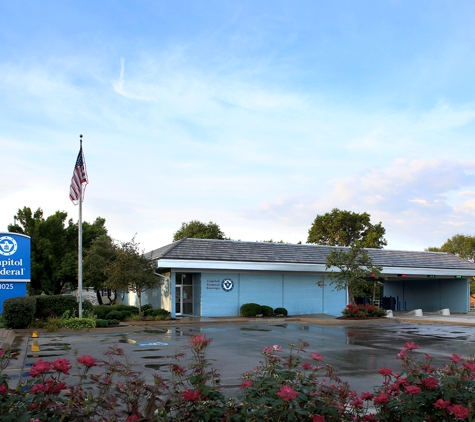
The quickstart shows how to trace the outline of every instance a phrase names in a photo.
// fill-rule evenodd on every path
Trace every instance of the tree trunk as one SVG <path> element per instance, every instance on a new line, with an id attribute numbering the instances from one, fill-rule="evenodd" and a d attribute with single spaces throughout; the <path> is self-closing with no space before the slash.
<path id="1" fill-rule="evenodd" d="M 141 291 L 137 291 L 138 307 L 140 317 L 142 315 L 141 310 Z"/>
<path id="2" fill-rule="evenodd" d="M 99 289 L 96 290 L 96 294 L 97 300 L 99 305 L 103 305 L 102 297 L 101 293 Z"/>

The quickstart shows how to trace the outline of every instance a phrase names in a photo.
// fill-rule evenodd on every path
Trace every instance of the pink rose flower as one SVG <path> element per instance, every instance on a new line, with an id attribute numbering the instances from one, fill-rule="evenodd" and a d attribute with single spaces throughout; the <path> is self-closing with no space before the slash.
<path id="1" fill-rule="evenodd" d="M 438 385 L 438 381 L 436 378 L 432 377 L 428 377 L 423 379 L 422 378 L 422 382 L 423 386 L 429 389 L 432 389 L 437 387 Z"/>
<path id="2" fill-rule="evenodd" d="M 368 392 L 363 392 L 361 395 L 361 399 L 367 401 L 371 400 L 375 397 L 374 396 L 372 393 Z"/>
<path id="3" fill-rule="evenodd" d="M 206 338 L 204 334 L 200 336 L 194 336 L 188 341 L 191 345 L 196 351 L 200 351 L 204 349 L 208 346 L 211 341 L 211 339 Z"/>
<path id="4" fill-rule="evenodd" d="M 404 348 L 407 350 L 414 350 L 419 348 L 419 346 L 413 342 L 407 342 L 406 344 L 405 342 Z"/>
<path id="5" fill-rule="evenodd" d="M 201 397 L 201 391 L 199 390 L 192 391 L 188 389 L 185 389 L 182 396 L 184 400 L 189 401 L 195 402 L 198 401 Z"/>
<path id="6" fill-rule="evenodd" d="M 447 408 L 451 414 L 452 412 L 454 416 L 459 419 L 465 419 L 467 418 L 469 414 L 469 410 L 463 406 L 458 404 L 453 405 Z"/>
<path id="7" fill-rule="evenodd" d="M 312 353 L 310 356 L 311 359 L 318 361 L 323 361 L 323 359 L 322 355 L 321 355 L 317 353 Z"/>
<path id="8" fill-rule="evenodd" d="M 98 361 L 90 355 L 84 355 L 82 356 L 77 358 L 77 361 L 87 367 L 90 367 L 97 366 L 96 362 Z"/>
<path id="9" fill-rule="evenodd" d="M 382 368 L 378 370 L 379 374 L 380 374 L 384 376 L 388 376 L 393 374 L 393 371 L 389 368 Z"/>
<path id="10" fill-rule="evenodd" d="M 452 357 L 449 359 L 455 363 L 458 363 L 464 361 L 464 360 L 461 356 L 456 354 L 452 354 Z"/>
<path id="11" fill-rule="evenodd" d="M 244 382 L 243 382 L 239 388 L 242 390 L 243 390 L 253 385 L 252 381 L 246 381 Z"/>
<path id="12" fill-rule="evenodd" d="M 277 395 L 287 402 L 296 398 L 299 394 L 299 393 L 295 391 L 292 387 L 288 385 L 285 385 L 280 388 L 280 391 L 276 393 Z"/>
<path id="13" fill-rule="evenodd" d="M 450 404 L 450 402 L 449 400 L 445 401 L 443 399 L 439 399 L 434 403 L 434 407 L 437 409 L 443 409 L 447 408 Z"/>
<path id="14" fill-rule="evenodd" d="M 52 364 L 52 369 L 56 371 L 58 371 L 66 375 L 69 375 L 69 371 L 72 367 L 72 366 L 68 360 L 64 358 L 57 358 Z"/>
<path id="15" fill-rule="evenodd" d="M 421 389 L 417 386 L 411 385 L 405 387 L 407 393 L 411 395 L 416 395 L 421 393 Z"/>
<path id="16" fill-rule="evenodd" d="M 385 393 L 381 393 L 376 397 L 374 399 L 374 404 L 380 404 L 387 403 L 389 400 L 389 395 Z"/>
<path id="17" fill-rule="evenodd" d="M 44 361 L 40 358 L 38 361 L 33 364 L 30 370 L 29 375 L 33 377 L 38 377 L 45 373 L 46 372 L 50 371 L 51 367 L 50 363 L 46 361 Z"/>

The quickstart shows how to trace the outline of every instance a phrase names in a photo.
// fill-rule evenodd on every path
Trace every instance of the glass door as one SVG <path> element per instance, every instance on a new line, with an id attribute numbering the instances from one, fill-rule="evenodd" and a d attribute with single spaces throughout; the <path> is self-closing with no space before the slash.
<path id="1" fill-rule="evenodd" d="M 176 286 L 175 289 L 175 314 L 178 315 L 184 315 L 182 314 L 183 304 L 182 300 L 183 296 L 183 286 Z"/>
<path id="2" fill-rule="evenodd" d="M 193 279 L 192 274 L 181 273 L 177 273 L 176 276 L 175 301 L 175 313 L 177 316 L 186 315 L 193 315 Z"/>

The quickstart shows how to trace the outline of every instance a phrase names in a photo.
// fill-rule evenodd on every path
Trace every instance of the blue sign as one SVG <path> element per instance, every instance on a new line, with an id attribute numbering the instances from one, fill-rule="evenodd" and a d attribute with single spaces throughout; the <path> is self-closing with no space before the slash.
<path id="1" fill-rule="evenodd" d="M 227 279 L 222 280 L 221 285 L 221 287 L 224 291 L 229 292 L 233 289 L 234 285 L 234 283 L 231 279 L 227 278 Z"/>
<path id="2" fill-rule="evenodd" d="M 29 282 L 31 277 L 31 246 L 30 237 L 25 235 L 13 233 L 0 233 L 0 284 L 5 281 L 22 282 Z"/>

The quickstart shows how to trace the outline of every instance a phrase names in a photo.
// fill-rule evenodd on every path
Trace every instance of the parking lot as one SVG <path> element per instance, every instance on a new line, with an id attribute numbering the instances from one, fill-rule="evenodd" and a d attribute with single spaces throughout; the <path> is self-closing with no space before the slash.
<path id="1" fill-rule="evenodd" d="M 53 360 L 61 356 L 75 362 L 75 355 L 87 354 L 97 358 L 104 358 L 104 352 L 110 347 L 116 346 L 122 348 L 138 370 L 152 383 L 153 374 L 168 376 L 170 364 L 174 362 L 174 353 L 185 352 L 190 338 L 196 334 L 203 334 L 212 339 L 207 355 L 211 364 L 221 375 L 222 385 L 232 392 L 241 384 L 240 377 L 244 372 L 253 368 L 261 361 L 263 347 L 277 345 L 286 350 L 289 343 L 297 343 L 301 340 L 309 343 L 308 352 L 317 352 L 323 356 L 325 363 L 331 364 L 338 372 L 339 376 L 358 392 L 372 391 L 374 386 L 381 384 L 382 378 L 377 372 L 380 367 L 389 367 L 397 371 L 400 363 L 396 356 L 406 342 L 413 342 L 421 346 L 417 352 L 424 359 L 424 352 L 433 356 L 435 364 L 443 364 L 454 353 L 467 357 L 475 357 L 475 326 L 435 324 L 420 324 L 395 320 L 384 320 L 373 323 L 347 324 L 343 323 L 327 325 L 302 321 L 259 321 L 238 323 L 177 323 L 124 326 L 113 329 L 95 329 L 88 332 L 64 332 L 48 333 L 40 332 L 38 338 L 31 338 L 31 331 L 18 332 L 12 345 L 20 354 L 7 370 L 14 383 L 26 378 L 30 367 L 38 358 Z"/>

